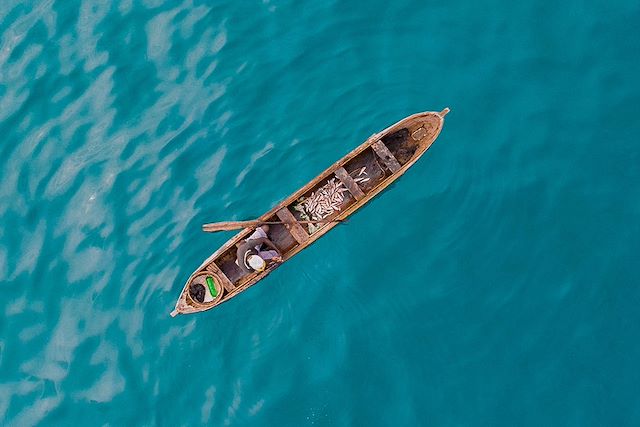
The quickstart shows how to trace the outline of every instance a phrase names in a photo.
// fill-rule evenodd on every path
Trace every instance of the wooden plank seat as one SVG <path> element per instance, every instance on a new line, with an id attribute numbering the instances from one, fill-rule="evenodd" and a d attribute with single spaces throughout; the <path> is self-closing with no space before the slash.
<path id="1" fill-rule="evenodd" d="M 286 205 L 275 213 L 278 217 L 284 224 L 287 229 L 298 243 L 302 244 L 306 243 L 309 239 L 309 235 L 302 226 L 298 223 L 296 219 L 290 211 Z"/>
<path id="2" fill-rule="evenodd" d="M 372 144 L 372 147 L 376 154 L 377 154 L 390 170 L 393 174 L 397 172 L 402 168 L 400 164 L 395 157 L 382 141 L 378 140 Z"/>
<path id="3" fill-rule="evenodd" d="M 365 195 L 353 178 L 349 174 L 342 166 L 335 171 L 335 175 L 346 187 L 356 200 L 361 200 Z"/>
<path id="4" fill-rule="evenodd" d="M 215 278 L 219 280 L 227 292 L 233 291 L 236 287 L 231 281 L 224 273 L 224 272 L 212 263 L 206 266 L 206 270 L 210 272 Z"/>

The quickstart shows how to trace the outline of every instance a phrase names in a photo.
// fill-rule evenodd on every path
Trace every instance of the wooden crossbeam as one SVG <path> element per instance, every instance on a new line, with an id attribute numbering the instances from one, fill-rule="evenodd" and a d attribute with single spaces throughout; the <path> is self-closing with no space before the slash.
<path id="1" fill-rule="evenodd" d="M 401 166 L 395 157 L 386 146 L 382 141 L 378 140 L 371 145 L 376 154 L 378 155 L 391 171 L 393 173 L 398 172 L 401 168 Z"/>
<path id="2" fill-rule="evenodd" d="M 358 200 L 362 199 L 365 195 L 353 178 L 349 174 L 343 167 L 339 167 L 335 172 L 336 177 L 346 186 L 349 191 L 354 197 L 357 201 Z"/>
<path id="3" fill-rule="evenodd" d="M 280 220 L 284 222 L 287 229 L 298 243 L 301 244 L 306 243 L 309 238 L 307 231 L 298 223 L 296 219 L 286 206 L 276 212 L 276 214 Z"/>
<path id="4" fill-rule="evenodd" d="M 227 292 L 233 291 L 236 287 L 224 273 L 224 272 L 212 263 L 206 266 L 206 270 L 210 272 L 215 278 L 219 280 Z"/>

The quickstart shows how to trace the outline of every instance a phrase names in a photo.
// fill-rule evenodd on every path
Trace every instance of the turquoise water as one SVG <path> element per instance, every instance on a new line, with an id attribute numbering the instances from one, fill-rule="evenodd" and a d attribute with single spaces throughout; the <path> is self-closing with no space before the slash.
<path id="1" fill-rule="evenodd" d="M 633 1 L 416 2 L 158 1 L 4 1 L 0 9 L 0 350 L 0 425 L 190 426 L 194 425 L 345 426 L 640 426 L 640 266 L 640 83 L 640 5 Z M 231 234 L 203 234 L 202 222 L 257 217 L 372 134 L 411 113 L 452 107 L 442 134 L 430 151 L 391 189 L 255 287 L 211 312 L 172 319 L 168 315 L 188 275 Z"/>

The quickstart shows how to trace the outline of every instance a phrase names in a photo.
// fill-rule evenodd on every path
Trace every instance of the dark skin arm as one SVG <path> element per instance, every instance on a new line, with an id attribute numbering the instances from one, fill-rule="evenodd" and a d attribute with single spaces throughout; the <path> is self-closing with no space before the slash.
<path id="1" fill-rule="evenodd" d="M 247 241 L 247 243 L 250 247 L 254 247 L 264 243 L 266 245 L 270 248 L 274 250 L 279 254 L 280 254 L 280 252 L 276 246 L 269 239 L 265 238 L 257 238 L 259 239 L 254 239 Z"/>
<path id="2" fill-rule="evenodd" d="M 257 238 L 259 239 L 254 239 L 244 242 L 238 246 L 237 253 L 237 259 L 239 267 L 246 273 L 252 272 L 252 270 L 247 269 L 244 264 L 243 259 L 244 255 L 247 250 L 252 249 L 256 246 L 263 244 L 276 251 L 280 257 L 280 252 L 276 246 L 269 239 L 265 238 Z"/>
<path id="3" fill-rule="evenodd" d="M 244 265 L 243 258 L 246 251 L 252 247 L 249 246 L 245 243 L 242 244 L 238 245 L 237 250 L 237 263 L 241 270 L 246 273 L 250 273 L 252 271 L 249 269 Z"/>

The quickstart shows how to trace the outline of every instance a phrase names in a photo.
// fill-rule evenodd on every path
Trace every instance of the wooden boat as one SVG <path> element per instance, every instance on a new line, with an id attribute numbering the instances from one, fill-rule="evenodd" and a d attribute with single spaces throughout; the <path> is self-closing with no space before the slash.
<path id="1" fill-rule="evenodd" d="M 412 115 L 371 136 L 361 145 L 331 166 L 306 185 L 259 218 L 261 222 L 282 222 L 270 226 L 268 237 L 278 247 L 284 262 L 311 244 L 338 224 L 338 220 L 346 218 L 382 191 L 407 171 L 435 141 L 440 132 L 449 109 L 445 108 L 440 112 L 425 112 Z M 227 301 L 261 280 L 281 264 L 271 262 L 263 272 L 243 273 L 236 263 L 236 245 L 251 235 L 253 229 L 245 228 L 204 261 L 186 282 L 171 316 L 206 311 Z M 305 210 L 300 208 L 301 202 L 327 186 L 330 181 L 342 183 L 343 193 L 341 204 L 320 222 L 309 226 L 300 222 L 307 218 Z M 201 284 L 206 294 L 201 303 L 192 296 L 191 285 Z"/>

